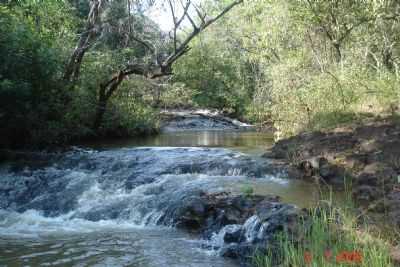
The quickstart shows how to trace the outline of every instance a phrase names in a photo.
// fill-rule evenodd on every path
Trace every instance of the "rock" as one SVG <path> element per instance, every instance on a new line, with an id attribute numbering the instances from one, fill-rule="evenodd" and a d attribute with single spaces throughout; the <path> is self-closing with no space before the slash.
<path id="1" fill-rule="evenodd" d="M 265 250 L 266 246 L 272 241 L 276 233 L 282 231 L 295 232 L 299 218 L 300 211 L 295 206 L 279 202 L 279 197 L 254 195 L 250 196 L 236 195 L 232 195 L 227 193 L 211 194 L 207 194 L 203 192 L 196 197 L 192 197 L 181 201 L 181 207 L 177 209 L 173 216 L 175 222 L 178 227 L 193 231 L 214 242 L 213 247 L 218 247 L 220 254 L 226 257 L 235 258 L 247 263 L 257 250 L 259 252 Z"/>
<path id="2" fill-rule="evenodd" d="M 370 153 L 375 151 L 379 149 L 379 145 L 376 141 L 376 140 L 371 139 L 373 140 L 364 140 L 364 141 L 360 143 L 360 148 L 363 152 Z"/>
<path id="3" fill-rule="evenodd" d="M 265 156 L 270 158 L 272 162 L 278 162 L 279 166 L 285 164 L 289 178 L 296 178 L 312 180 L 323 180 L 335 189 L 343 187 L 345 177 L 351 177 L 354 200 L 361 206 L 359 208 L 365 211 L 365 207 L 371 211 L 381 213 L 387 212 L 392 222 L 400 228 L 400 184 L 398 180 L 400 176 L 400 125 L 397 120 L 387 119 L 372 120 L 368 123 L 351 125 L 345 128 L 338 128 L 324 132 L 318 132 L 304 133 L 276 142 Z M 320 159 L 316 163 L 315 159 Z"/>
<path id="4" fill-rule="evenodd" d="M 289 178 L 296 179 L 302 179 L 304 176 L 303 172 L 298 168 L 290 166 L 288 167 L 287 168 L 287 174 Z"/>
<path id="5" fill-rule="evenodd" d="M 319 166 L 320 166 L 319 170 L 319 174 L 328 184 L 333 185 L 340 186 L 344 185 L 345 181 L 345 170 L 343 167 L 330 163 L 327 159 L 323 158 L 320 158 Z"/>
<path id="6" fill-rule="evenodd" d="M 224 242 L 227 243 L 238 243 L 242 240 L 243 234 L 243 229 L 241 225 L 228 225 L 225 229 L 225 233 L 223 237 Z"/>
<path id="7" fill-rule="evenodd" d="M 176 111 L 170 110 L 168 111 L 163 111 L 162 114 L 163 121 L 162 124 L 162 130 L 168 132 L 202 130 L 254 130 L 254 126 L 241 122 L 237 120 L 226 117 L 222 115 L 217 111 L 213 112 L 208 110 L 186 110 Z"/>
<path id="8" fill-rule="evenodd" d="M 190 196 L 182 200 L 182 205 L 177 208 L 173 215 L 173 220 L 176 226 L 180 228 L 184 228 L 193 231 L 197 231 L 204 226 L 208 216 L 206 208 L 207 203 L 205 198 L 201 197 L 203 193 L 202 191 L 199 196 L 193 195 L 195 196 Z"/>
<path id="9" fill-rule="evenodd" d="M 383 196 L 382 192 L 379 191 L 375 186 L 365 185 L 361 185 L 354 188 L 352 193 L 355 200 L 359 205 L 366 207 L 368 207 L 373 201 L 378 199 L 378 198 Z"/>
<path id="10" fill-rule="evenodd" d="M 389 213 L 389 217 L 392 223 L 398 227 L 400 227 L 400 208 L 399 210 L 400 204 L 400 192 L 398 189 L 394 189 L 393 191 L 388 194 L 388 199 L 387 204 Z"/>
<path id="11" fill-rule="evenodd" d="M 343 186 L 344 182 L 345 173 L 345 169 L 343 167 L 333 164 L 327 159 L 323 157 L 313 157 L 303 161 L 299 165 L 298 170 L 301 174 L 300 176 L 303 178 L 309 178 L 318 177 L 323 178 L 326 183 L 332 185 Z M 290 177 L 300 174 L 292 173 Z"/>
<path id="12" fill-rule="evenodd" d="M 397 177 L 397 173 L 391 168 L 381 163 L 374 163 L 366 166 L 356 179 L 353 185 L 353 194 L 356 200 L 363 205 L 367 205 L 366 201 L 372 202 L 380 198 L 384 197 L 387 193 L 393 189 L 394 183 Z"/>
<path id="13" fill-rule="evenodd" d="M 221 248 L 220 252 L 219 253 L 221 256 L 235 259 L 239 259 L 242 263 L 251 260 L 250 256 L 251 257 L 255 251 L 254 246 L 248 243 L 240 244 L 229 244 Z"/>
<path id="14" fill-rule="evenodd" d="M 306 160 L 307 161 L 304 161 L 299 164 L 299 168 L 302 172 L 303 174 L 303 178 L 309 178 L 315 175 L 315 170 L 312 165 L 310 161 Z"/>
<path id="15" fill-rule="evenodd" d="M 399 266 L 400 264 L 400 246 L 395 246 L 397 247 L 392 247 L 390 253 L 391 258 L 393 262 L 396 266 Z"/>

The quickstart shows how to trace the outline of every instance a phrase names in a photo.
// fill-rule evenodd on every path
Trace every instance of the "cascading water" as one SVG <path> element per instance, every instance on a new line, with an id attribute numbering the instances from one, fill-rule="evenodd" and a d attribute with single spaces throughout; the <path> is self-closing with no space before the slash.
<path id="1" fill-rule="evenodd" d="M 178 147 L 137 147 L 101 151 L 77 149 L 63 154 L 44 154 L 32 160 L 0 166 L 0 266 L 45 266 L 49 265 L 70 266 L 167 266 L 185 267 L 236 266 L 234 263 L 220 257 L 212 250 L 207 250 L 208 243 L 174 228 L 174 217 L 185 199 L 200 192 L 240 191 L 241 184 L 246 184 L 250 181 L 263 184 L 269 187 L 274 185 L 284 189 L 290 186 L 287 181 L 268 174 L 268 163 L 260 158 L 222 148 Z M 218 233 L 215 233 L 214 246 L 218 247 Z M 247 228 L 256 225 L 249 222 Z"/>

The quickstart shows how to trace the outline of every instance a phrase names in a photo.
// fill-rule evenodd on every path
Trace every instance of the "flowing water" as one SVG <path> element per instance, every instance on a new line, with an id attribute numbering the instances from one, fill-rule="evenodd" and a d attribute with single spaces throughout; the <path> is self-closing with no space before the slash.
<path id="1" fill-rule="evenodd" d="M 238 193 L 250 187 L 258 194 L 279 194 L 284 201 L 307 207 L 314 200 L 315 190 L 301 181 L 289 181 L 284 174 L 270 168 L 267 160 L 260 157 L 264 147 L 273 141 L 268 135 L 252 132 L 234 132 L 208 131 L 197 132 L 167 133 L 153 137 L 112 142 L 85 144 L 85 149 L 76 149 L 63 154 L 43 154 L 27 161 L 5 164 L 0 167 L 0 266 L 152 266 L 201 267 L 236 266 L 235 262 L 219 257 L 217 252 L 209 249 L 208 242 L 175 229 L 172 222 L 175 210 L 179 208 L 182 199 L 199 191 L 214 192 L 229 191 Z"/>

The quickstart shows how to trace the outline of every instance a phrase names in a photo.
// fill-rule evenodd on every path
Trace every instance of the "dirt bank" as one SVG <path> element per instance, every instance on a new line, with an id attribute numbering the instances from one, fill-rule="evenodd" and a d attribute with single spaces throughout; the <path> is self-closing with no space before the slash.
<path id="1" fill-rule="evenodd" d="M 392 223 L 400 228 L 400 123 L 393 118 L 376 120 L 360 125 L 353 125 L 322 132 L 305 133 L 291 138 L 279 141 L 266 153 L 265 157 L 271 158 L 288 169 L 289 177 L 300 179 L 306 179 L 323 184 L 331 185 L 334 189 L 343 190 L 345 181 L 350 182 L 352 186 L 352 193 L 355 201 L 362 210 L 383 215 Z"/>

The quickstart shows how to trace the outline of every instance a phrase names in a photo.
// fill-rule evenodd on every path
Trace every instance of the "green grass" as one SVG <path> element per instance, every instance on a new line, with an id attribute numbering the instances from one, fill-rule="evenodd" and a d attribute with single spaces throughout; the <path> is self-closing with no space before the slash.
<path id="1" fill-rule="evenodd" d="M 310 215 L 303 218 L 298 233 L 294 236 L 287 233 L 281 233 L 276 236 L 276 244 L 273 249 L 267 249 L 267 253 L 263 255 L 258 255 L 254 257 L 255 266 L 260 267 L 271 267 L 275 266 L 286 267 L 294 267 L 309 266 L 316 267 L 325 266 L 329 267 L 338 266 L 392 267 L 393 263 L 391 262 L 389 244 L 382 238 L 378 235 L 371 232 L 366 225 L 359 225 L 359 217 L 354 214 L 353 204 L 349 201 L 345 200 L 339 207 L 332 206 L 332 197 L 330 200 L 321 202 L 321 204 L 311 210 Z M 349 260 L 340 259 L 346 252 L 353 255 L 353 260 L 346 258 Z"/>
<path id="2" fill-rule="evenodd" d="M 254 188 L 250 185 L 246 185 L 241 188 L 241 193 L 242 193 L 246 196 L 250 196 L 254 194 Z"/>

